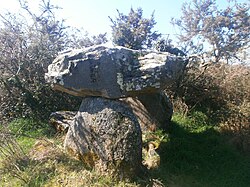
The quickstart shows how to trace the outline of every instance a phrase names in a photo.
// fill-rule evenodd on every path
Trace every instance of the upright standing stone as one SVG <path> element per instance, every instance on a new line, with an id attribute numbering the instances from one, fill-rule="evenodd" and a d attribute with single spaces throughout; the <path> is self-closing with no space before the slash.
<path id="1" fill-rule="evenodd" d="M 143 94 L 135 98 L 130 97 L 121 99 L 124 102 L 129 105 L 132 109 L 137 118 L 143 132 L 144 131 L 154 131 L 158 129 L 162 129 L 166 130 L 169 127 L 173 112 L 173 107 L 171 102 L 167 95 L 163 92 L 159 92 L 161 93 L 157 93 Z"/>
<path id="2" fill-rule="evenodd" d="M 75 117 L 72 124 L 69 128 L 64 144 L 66 151 L 73 156 L 81 160 L 90 167 L 93 167 L 102 172 L 109 173 L 120 178 L 127 177 L 131 178 L 140 171 L 142 163 L 142 141 L 141 132 L 139 124 L 131 110 L 126 105 L 119 101 L 112 100 L 96 97 L 88 97 L 83 99 L 79 111 Z"/>

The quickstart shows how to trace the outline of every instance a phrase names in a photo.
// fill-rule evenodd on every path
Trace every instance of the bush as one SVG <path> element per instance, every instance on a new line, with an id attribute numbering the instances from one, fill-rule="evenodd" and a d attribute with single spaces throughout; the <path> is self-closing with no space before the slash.
<path id="1" fill-rule="evenodd" d="M 50 113 L 57 110 L 77 110 L 80 103 L 80 98 L 70 96 L 66 94 L 53 91 L 45 82 L 44 75 L 47 71 L 48 65 L 52 63 L 53 59 L 57 56 L 58 52 L 74 47 L 83 47 L 102 43 L 107 41 L 106 34 L 102 34 L 95 36 L 89 37 L 80 30 L 75 29 L 71 30 L 70 27 L 66 27 L 63 20 L 58 20 L 55 16 L 55 12 L 58 8 L 45 0 L 40 0 L 40 11 L 36 15 L 28 6 L 27 1 L 19 0 L 22 11 L 17 15 L 10 13 L 4 15 L 0 15 L 0 97 L 0 123 L 3 124 L 16 118 L 25 117 L 29 117 L 43 119 L 47 119 Z"/>
<path id="2" fill-rule="evenodd" d="M 48 66 L 56 56 L 59 51 L 65 49 L 67 46 L 67 38 L 63 21 L 56 20 L 53 13 L 56 7 L 42 1 L 41 12 L 37 15 L 31 12 L 27 4 L 22 4 L 23 1 L 20 1 L 22 7 L 24 11 L 22 16 L 9 13 L 5 15 L 1 15 L 0 42 L 0 71 L 1 75 L 0 82 L 0 99 L 1 103 L 0 108 L 0 117 L 2 122 L 12 120 L 17 117 L 30 117 L 31 115 L 45 119 L 50 108 L 45 106 L 48 102 L 52 102 L 55 109 L 56 107 L 63 108 L 59 105 L 63 102 L 58 102 L 57 96 L 58 98 L 67 100 L 69 96 L 61 94 L 54 94 L 52 90 L 45 84 L 44 75 Z"/>
<path id="3" fill-rule="evenodd" d="M 250 107 L 250 67 L 243 64 L 227 64 L 223 63 L 217 64 L 211 63 L 204 66 L 199 62 L 191 62 L 188 67 L 183 77 L 167 94 L 173 95 L 175 109 L 187 115 L 195 109 L 205 112 L 209 116 L 209 120 L 220 125 L 222 132 L 229 132 L 234 135 L 234 142 L 240 142 L 244 141 L 240 147 L 244 150 L 250 150 L 250 129 L 249 125 Z"/>

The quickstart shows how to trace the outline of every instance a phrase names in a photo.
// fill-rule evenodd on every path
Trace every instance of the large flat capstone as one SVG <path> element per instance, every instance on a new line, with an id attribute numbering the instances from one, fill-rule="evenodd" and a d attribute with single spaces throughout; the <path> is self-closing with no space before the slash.
<path id="1" fill-rule="evenodd" d="M 58 56 L 49 67 L 45 77 L 47 82 L 51 83 L 54 89 L 78 96 L 99 96 L 109 98 L 119 98 L 133 96 L 137 96 L 143 93 L 155 93 L 164 89 L 173 83 L 182 73 L 187 61 L 186 57 L 182 57 L 171 54 L 167 52 L 159 52 L 149 51 L 133 50 L 122 47 L 110 47 L 102 45 L 75 50 L 71 50 L 60 54 Z"/>

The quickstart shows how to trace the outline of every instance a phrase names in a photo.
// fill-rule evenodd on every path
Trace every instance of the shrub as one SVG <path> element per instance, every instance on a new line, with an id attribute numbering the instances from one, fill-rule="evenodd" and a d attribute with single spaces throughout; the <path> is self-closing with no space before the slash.
<path id="1" fill-rule="evenodd" d="M 55 16 L 55 12 L 58 8 L 45 0 L 40 0 L 40 10 L 37 14 L 32 12 L 25 0 L 19 0 L 22 11 L 18 14 L 8 13 L 4 15 L 0 15 L 0 97 L 0 123 L 5 123 L 16 118 L 25 117 L 34 117 L 42 119 L 46 119 L 52 111 L 61 110 L 77 110 L 80 103 L 80 98 L 74 97 L 66 94 L 53 91 L 45 81 L 44 76 L 49 65 L 60 51 L 70 48 L 88 46 L 102 43 L 107 41 L 106 34 L 101 34 L 96 36 L 88 37 L 86 32 L 84 35 L 81 30 L 71 29 L 65 26 L 63 20 L 58 20 Z"/>
<path id="2" fill-rule="evenodd" d="M 249 136 L 250 134 L 249 120 L 250 112 L 249 108 L 250 104 L 250 67 L 243 64 L 232 64 L 220 63 L 214 64 L 214 63 L 202 65 L 202 63 L 198 61 L 194 62 L 191 62 L 187 68 L 183 77 L 168 93 L 173 96 L 175 110 L 179 110 L 183 113 L 187 114 L 193 111 L 193 109 L 206 112 L 210 119 L 209 120 L 219 124 L 223 132 L 229 132 L 234 135 L 234 139 L 238 137 L 234 142 L 240 142 L 244 141 L 240 147 L 245 150 L 250 150 Z M 183 112 L 183 108 L 186 108 L 185 112 Z"/>
<path id="3" fill-rule="evenodd" d="M 22 4 L 23 1 L 20 1 L 22 7 L 25 11 L 22 16 L 9 13 L 5 15 L 1 15 L 0 42 L 0 71 L 1 75 L 0 82 L 0 103 L 0 117 L 2 121 L 12 120 L 13 118 L 18 117 L 37 116 L 44 119 L 50 109 L 46 107 L 48 102 L 52 102 L 55 107 L 61 108 L 61 102 L 58 103 L 58 98 L 67 100 L 69 98 L 67 95 L 59 94 L 54 94 L 52 90 L 45 84 L 44 74 L 47 70 L 48 65 L 50 64 L 60 50 L 63 50 L 66 46 L 67 40 L 65 31 L 66 27 L 63 25 L 63 21 L 56 20 L 53 13 L 56 7 L 49 4 L 45 4 L 45 1 L 42 1 L 41 12 L 38 16 L 31 12 L 27 4 Z"/>

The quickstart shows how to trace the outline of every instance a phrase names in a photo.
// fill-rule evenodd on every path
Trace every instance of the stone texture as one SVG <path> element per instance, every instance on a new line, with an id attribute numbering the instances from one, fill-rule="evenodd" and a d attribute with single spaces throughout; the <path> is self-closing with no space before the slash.
<path id="1" fill-rule="evenodd" d="M 149 143 L 148 145 L 148 149 L 146 153 L 145 154 L 145 158 L 143 162 L 144 165 L 149 169 L 155 169 L 159 167 L 160 163 L 160 155 L 156 152 L 155 147 L 152 143 Z"/>
<path id="2" fill-rule="evenodd" d="M 182 73 L 187 61 L 187 58 L 174 55 L 167 52 L 158 52 L 133 50 L 122 47 L 110 47 L 102 45 L 70 51 L 60 54 L 49 67 L 45 77 L 47 81 L 51 83 L 54 89 L 66 92 L 73 95 L 80 96 L 100 96 L 108 98 L 117 98 L 133 96 L 137 96 L 143 93 L 154 93 L 164 89 L 175 81 Z"/>
<path id="3" fill-rule="evenodd" d="M 72 122 L 74 118 L 77 113 L 77 111 L 59 111 L 51 113 L 49 123 L 55 128 L 57 132 L 67 132 L 68 129 Z"/>
<path id="4" fill-rule="evenodd" d="M 135 98 L 130 97 L 121 99 L 124 102 L 129 105 L 132 109 L 137 118 L 143 132 L 144 131 L 154 131 L 158 129 L 162 129 L 166 130 L 168 127 L 170 123 L 173 112 L 173 107 L 171 102 L 168 97 L 163 91 L 159 93 L 143 94 Z"/>
<path id="5" fill-rule="evenodd" d="M 69 129 L 65 139 L 64 145 L 66 152 L 83 161 L 87 165 L 105 173 L 109 173 L 120 178 L 129 177 L 133 177 L 140 170 L 142 163 L 142 140 L 140 126 L 130 108 L 123 103 L 119 101 L 96 97 L 85 97 L 83 100 L 79 110 L 73 121 L 73 122 Z"/>

